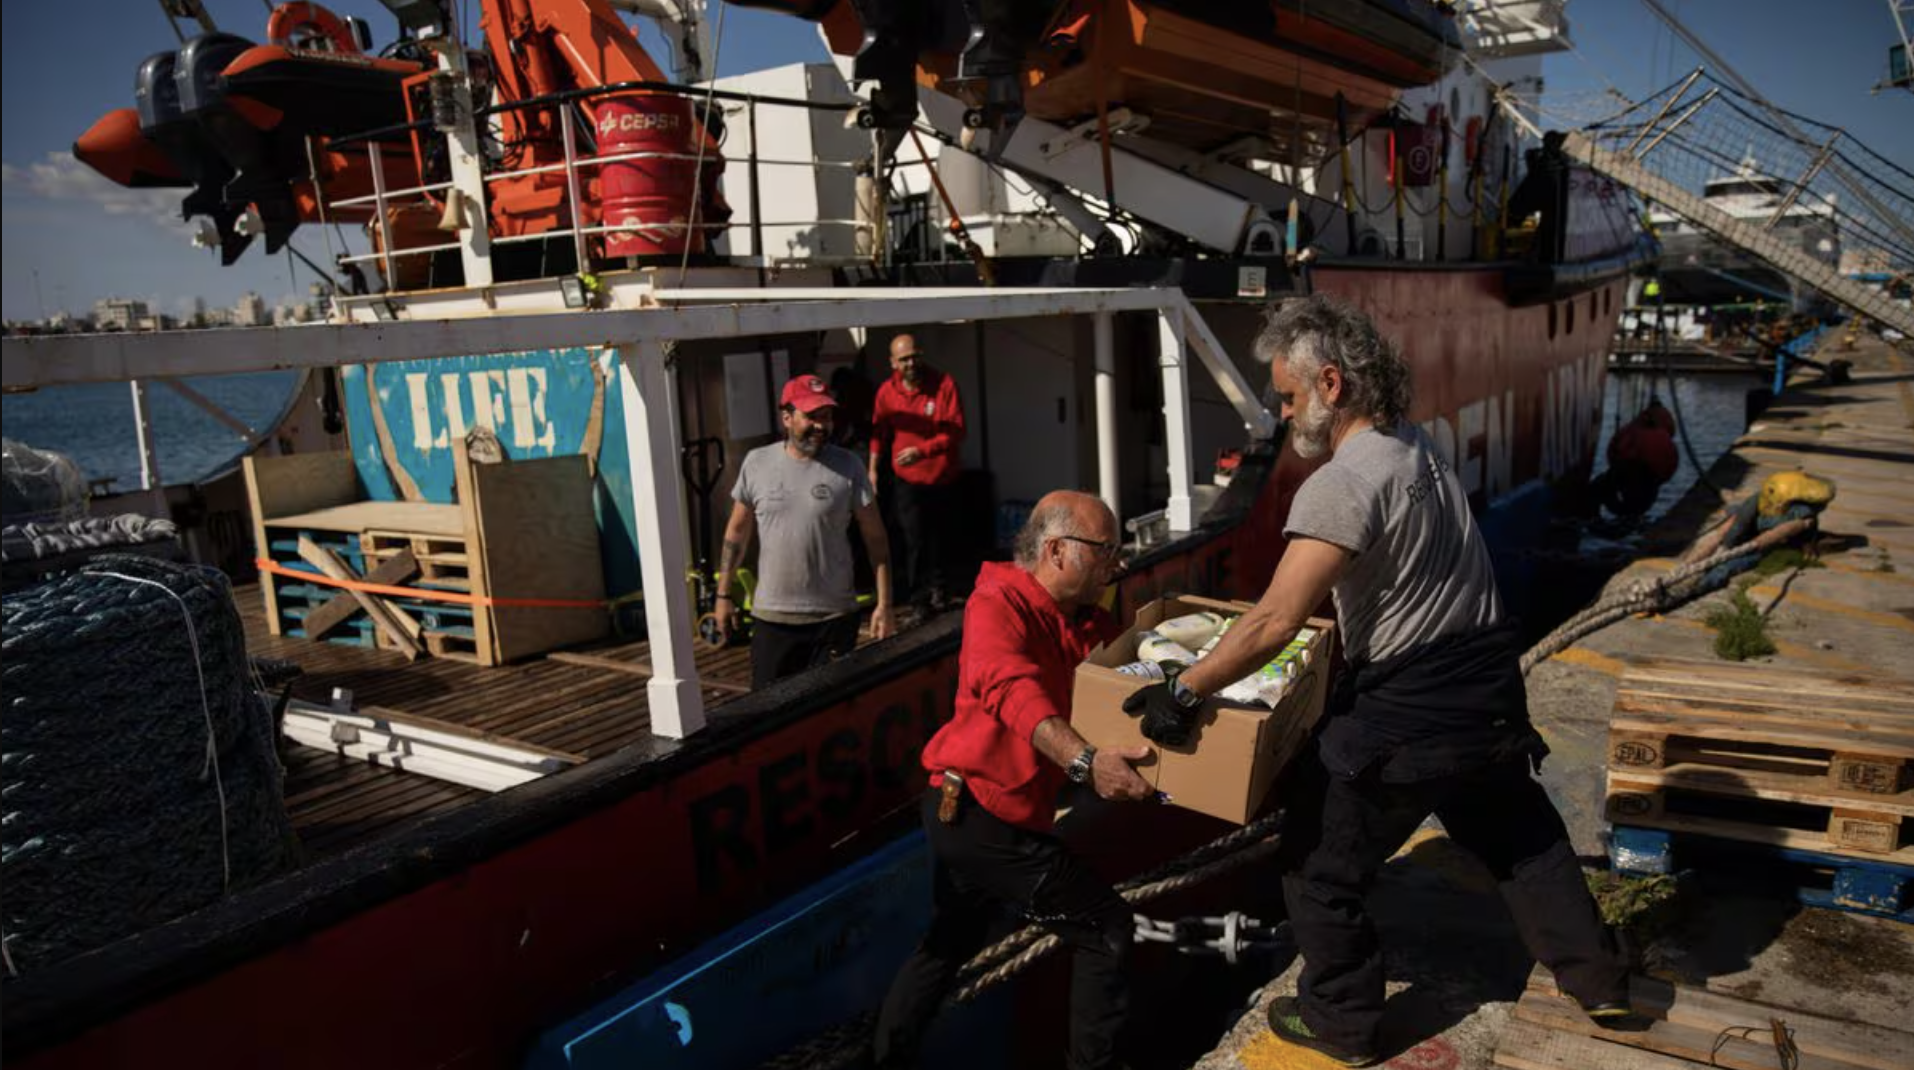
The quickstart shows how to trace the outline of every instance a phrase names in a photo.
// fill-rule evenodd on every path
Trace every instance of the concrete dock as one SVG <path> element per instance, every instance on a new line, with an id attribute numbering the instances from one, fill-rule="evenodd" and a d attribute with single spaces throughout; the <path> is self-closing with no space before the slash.
<path id="1" fill-rule="evenodd" d="M 1852 361 L 1853 379 L 1842 385 L 1799 376 L 1717 464 L 1697 488 L 1644 538 L 1645 553 L 1608 581 L 1606 593 L 1666 572 L 1725 504 L 1755 493 L 1771 473 L 1798 470 L 1835 481 L 1839 492 L 1819 521 L 1820 566 L 1785 570 L 1748 585 L 1748 597 L 1763 613 L 1776 654 L 1753 661 L 1769 679 L 1794 672 L 1875 677 L 1892 693 L 1914 695 L 1914 351 L 1864 337 L 1850 352 L 1831 334 L 1817 356 Z M 1532 967 L 1484 869 L 1429 827 L 1388 866 L 1370 902 L 1387 958 L 1391 993 L 1385 1025 L 1386 1065 L 1407 1070 L 1470 1070 L 1492 1066 Z M 1799 1014 L 1907 1030 L 1914 1005 L 1914 925 L 1861 914 L 1809 908 L 1762 895 L 1695 891 L 1684 881 L 1677 921 L 1641 948 L 1644 973 Z M 1542 776 L 1587 864 L 1599 869 L 1605 850 L 1604 794 L 1610 720 L 1620 678 L 1633 658 L 1717 659 L 1708 613 L 1728 603 L 1732 586 L 1661 614 L 1630 617 L 1590 635 L 1536 667 L 1528 680 L 1532 714 L 1553 749 Z M 1264 1024 L 1267 1001 L 1294 991 L 1300 964 L 1287 957 L 1217 1047 L 1194 1064 L 1197 1070 L 1267 1070 L 1332 1066 L 1327 1058 L 1277 1041 Z M 1879 1065 L 1914 1066 L 1911 1048 Z M 1546 1065 L 1583 1065 L 1567 1057 Z"/>

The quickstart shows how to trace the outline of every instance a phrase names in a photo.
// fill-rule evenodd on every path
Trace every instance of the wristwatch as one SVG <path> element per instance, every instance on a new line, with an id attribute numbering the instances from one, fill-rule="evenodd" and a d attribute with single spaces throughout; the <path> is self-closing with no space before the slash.
<path id="1" fill-rule="evenodd" d="M 1179 706 L 1186 710 L 1192 710 L 1202 705 L 1205 697 L 1188 686 L 1178 677 L 1169 681 L 1168 688 L 1171 698 Z"/>
<path id="2" fill-rule="evenodd" d="M 1098 750 L 1093 746 L 1087 745 L 1064 769 L 1070 781 L 1077 784 L 1086 784 L 1091 780 L 1093 760 Z"/>

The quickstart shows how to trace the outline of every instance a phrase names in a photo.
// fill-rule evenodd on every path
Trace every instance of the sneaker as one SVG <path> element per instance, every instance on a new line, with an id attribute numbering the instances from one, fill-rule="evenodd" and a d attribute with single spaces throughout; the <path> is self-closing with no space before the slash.
<path id="1" fill-rule="evenodd" d="M 1280 1040 L 1317 1052 L 1342 1066 L 1355 1068 L 1372 1066 L 1378 1060 L 1373 1054 L 1350 1052 L 1318 1038 L 1302 1019 L 1299 1004 L 1295 997 L 1283 996 L 1272 1000 L 1268 1007 L 1267 1017 L 1270 1029 Z"/>
<path id="2" fill-rule="evenodd" d="M 1631 1017 L 1633 1013 L 1630 1003 L 1624 999 L 1582 1005 L 1583 1012 L 1596 1024 L 1603 1026 L 1613 1026 Z"/>

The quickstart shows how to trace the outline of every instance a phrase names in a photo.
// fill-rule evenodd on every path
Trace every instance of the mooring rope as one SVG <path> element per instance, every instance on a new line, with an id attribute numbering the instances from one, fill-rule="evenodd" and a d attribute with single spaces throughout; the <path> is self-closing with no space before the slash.
<path id="1" fill-rule="evenodd" d="M 1246 825 L 1116 886 L 1124 901 L 1136 905 L 1196 885 L 1273 853 L 1281 843 L 1275 831 L 1281 814 L 1272 814 Z M 1021 972 L 1057 948 L 1062 941 L 1039 924 L 1030 924 L 974 956 L 958 973 L 959 988 L 948 1002 L 962 1004 Z M 762 1064 L 759 1070 L 836 1070 L 855 1065 L 869 1048 L 875 1015 L 866 1013 L 827 1029 Z"/>
<path id="2" fill-rule="evenodd" d="M 1641 612 L 1658 612 L 1686 602 L 1705 592 L 1700 584 L 1683 587 L 1686 583 L 1738 558 L 1761 552 L 1811 529 L 1815 521 L 1810 518 L 1787 521 L 1740 544 L 1679 567 L 1662 576 L 1634 581 L 1617 593 L 1598 602 L 1555 629 L 1522 656 L 1520 665 L 1524 677 L 1539 663 L 1565 649 L 1581 638 L 1627 616 Z"/>

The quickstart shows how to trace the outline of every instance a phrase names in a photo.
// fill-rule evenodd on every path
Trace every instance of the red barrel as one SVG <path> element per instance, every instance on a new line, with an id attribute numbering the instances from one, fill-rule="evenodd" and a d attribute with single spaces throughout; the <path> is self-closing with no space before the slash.
<path id="1" fill-rule="evenodd" d="M 641 228 L 605 233 L 605 255 L 613 257 L 682 253 L 688 245 L 700 249 L 704 243 L 689 230 L 695 188 L 690 100 L 672 94 L 634 93 L 607 97 L 597 105 L 598 155 L 610 157 L 630 153 L 661 154 L 602 164 L 600 218 L 603 225 Z"/>

